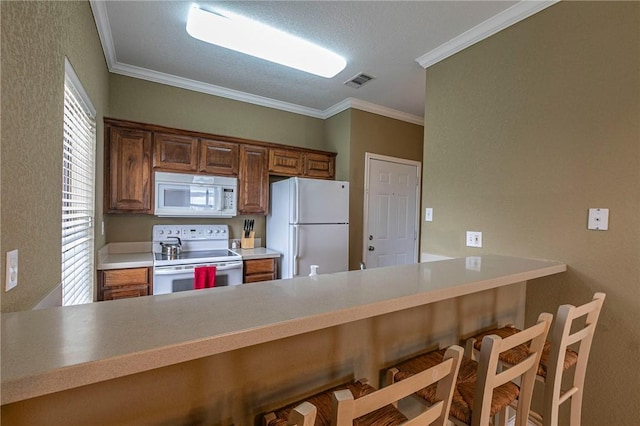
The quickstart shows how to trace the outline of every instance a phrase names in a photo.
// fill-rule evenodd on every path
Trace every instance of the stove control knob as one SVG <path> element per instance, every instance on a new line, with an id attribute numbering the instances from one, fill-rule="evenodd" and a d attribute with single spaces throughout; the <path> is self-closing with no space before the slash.
<path id="1" fill-rule="evenodd" d="M 178 231 L 177 229 L 175 232 L 176 235 L 179 235 L 180 233 L 179 229 Z"/>
<path id="2" fill-rule="evenodd" d="M 225 234 L 227 232 L 226 229 L 222 229 L 222 233 Z"/>
<path id="3" fill-rule="evenodd" d="M 159 230 L 159 235 L 163 235 L 164 233 L 164 231 L 163 230 Z"/>
<path id="4" fill-rule="evenodd" d="M 215 233 L 218 234 L 220 233 L 220 229 L 216 229 Z"/>
<path id="5" fill-rule="evenodd" d="M 212 229 L 208 229 L 207 232 L 207 234 L 211 235 L 213 232 L 213 230 Z"/>
<path id="6" fill-rule="evenodd" d="M 171 235 L 172 233 L 171 229 L 170 231 L 169 229 L 167 232 L 168 235 Z"/>

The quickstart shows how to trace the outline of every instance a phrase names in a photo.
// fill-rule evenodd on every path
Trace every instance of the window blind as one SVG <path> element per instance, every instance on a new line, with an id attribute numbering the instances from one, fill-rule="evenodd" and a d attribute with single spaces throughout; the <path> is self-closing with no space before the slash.
<path id="1" fill-rule="evenodd" d="M 65 77 L 64 104 L 62 189 L 62 239 L 61 243 L 62 257 L 62 300 L 64 306 L 93 302 L 94 284 L 94 241 L 93 228 L 94 206 L 94 178 L 96 133 L 95 112 L 88 99 L 68 62 Z"/>

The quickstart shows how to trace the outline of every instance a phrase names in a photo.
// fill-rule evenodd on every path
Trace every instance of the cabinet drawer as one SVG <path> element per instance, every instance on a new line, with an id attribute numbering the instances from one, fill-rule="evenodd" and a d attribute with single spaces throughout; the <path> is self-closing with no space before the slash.
<path id="1" fill-rule="evenodd" d="M 275 278 L 275 273 L 262 273 L 260 274 L 256 274 L 248 276 L 245 277 L 244 282 L 245 283 L 251 283 L 265 281 L 274 280 Z"/>
<path id="2" fill-rule="evenodd" d="M 149 293 L 148 286 L 144 285 L 137 285 L 139 286 L 134 286 L 112 289 L 108 289 L 104 290 L 104 295 L 103 300 L 114 300 L 127 298 L 147 296 Z"/>
<path id="3" fill-rule="evenodd" d="M 139 285 L 147 286 L 149 282 L 149 268 L 135 268 L 133 269 L 129 269 L 109 270 L 103 271 L 104 276 L 103 287 L 115 287 Z"/>
<path id="4" fill-rule="evenodd" d="M 275 268 L 274 267 L 274 259 L 270 258 L 265 259 L 258 259 L 248 260 L 244 261 L 245 275 L 259 274 L 262 273 L 273 273 Z"/>

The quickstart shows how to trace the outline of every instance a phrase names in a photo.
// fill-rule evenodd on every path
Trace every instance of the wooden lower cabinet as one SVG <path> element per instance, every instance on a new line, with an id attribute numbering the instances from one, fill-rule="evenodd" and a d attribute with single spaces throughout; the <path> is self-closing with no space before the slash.
<path id="1" fill-rule="evenodd" d="M 243 276 L 243 283 L 249 283 L 272 280 L 276 280 L 276 258 L 265 258 L 263 259 L 252 259 L 244 261 Z"/>
<path id="2" fill-rule="evenodd" d="M 148 267 L 142 268 L 118 269 L 98 271 L 98 300 L 100 301 L 145 296 L 153 294 L 152 281 L 152 268 Z"/>

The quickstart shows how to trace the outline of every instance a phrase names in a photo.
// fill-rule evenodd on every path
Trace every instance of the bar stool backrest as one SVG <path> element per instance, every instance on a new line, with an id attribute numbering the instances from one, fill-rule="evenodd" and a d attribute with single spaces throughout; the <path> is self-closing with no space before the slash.
<path id="1" fill-rule="evenodd" d="M 581 422 L 581 407 L 587 364 L 594 333 L 605 297 L 605 293 L 595 293 L 592 301 L 578 307 L 571 305 L 563 305 L 559 307 L 553 330 L 550 334 L 551 348 L 545 386 L 543 421 L 544 425 L 558 425 L 559 406 L 571 398 L 571 426 L 579 426 Z M 568 346 L 577 345 L 578 358 L 575 368 L 572 386 L 567 390 L 563 392 L 561 388 L 563 376 L 565 358 Z M 584 327 L 572 332 L 573 325 L 575 320 L 586 316 Z"/>
<path id="2" fill-rule="evenodd" d="M 485 426 L 490 424 L 491 416 L 490 412 L 494 389 L 519 377 L 521 378 L 515 424 L 517 426 L 526 426 L 529 414 L 534 385 L 538 366 L 552 319 L 552 315 L 548 313 L 541 313 L 535 325 L 503 339 L 496 335 L 488 335 L 483 338 L 478 369 L 478 376 L 475 391 L 471 426 Z M 509 368 L 499 371 L 499 357 L 501 353 L 529 341 L 529 354 L 525 359 Z"/>
<path id="3" fill-rule="evenodd" d="M 355 400 L 349 390 L 336 391 L 333 395 L 333 413 L 332 426 L 352 426 L 353 420 L 370 413 L 390 404 L 394 404 L 401 399 L 406 397 L 421 389 L 431 385 L 437 383 L 436 395 L 438 401 L 421 414 L 403 423 L 402 426 L 422 426 L 431 425 L 444 426 L 447 421 L 456 381 L 463 354 L 463 348 L 454 345 L 448 348 L 445 353 L 443 362 L 402 381 L 397 382 Z M 379 424 L 386 424 L 382 418 Z"/>

